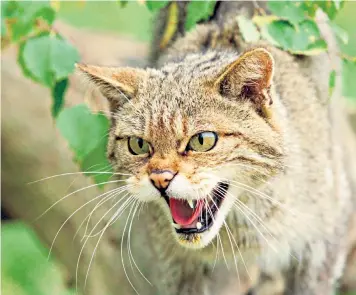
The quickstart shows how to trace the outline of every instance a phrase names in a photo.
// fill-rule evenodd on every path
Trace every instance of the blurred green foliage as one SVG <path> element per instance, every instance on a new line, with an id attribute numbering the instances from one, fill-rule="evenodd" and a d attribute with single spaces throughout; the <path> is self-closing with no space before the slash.
<path id="1" fill-rule="evenodd" d="M 85 2 L 73 1 L 64 1 L 60 3 L 58 14 L 58 18 L 76 27 L 81 27 L 97 31 L 103 31 L 112 32 L 117 34 L 130 36 L 142 41 L 149 42 L 152 36 L 153 20 L 154 16 L 146 6 L 140 4 L 136 1 L 130 1 L 123 7 L 114 1 L 106 1 L 104 4 L 99 1 L 89 1 Z"/>
<path id="2" fill-rule="evenodd" d="M 33 231 L 27 226 L 20 222 L 11 222 L 2 226 L 2 237 L 1 254 L 2 260 L 1 264 L 2 294 L 7 295 L 74 295 L 75 291 L 68 288 L 65 284 L 65 274 L 64 269 L 60 269 L 59 264 L 55 262 L 52 258 L 48 259 L 48 250 L 41 243 Z"/>

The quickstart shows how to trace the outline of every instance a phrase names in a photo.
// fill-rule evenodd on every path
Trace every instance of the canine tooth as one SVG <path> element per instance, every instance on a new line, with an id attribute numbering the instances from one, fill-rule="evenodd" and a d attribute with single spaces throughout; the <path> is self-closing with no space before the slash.
<path id="1" fill-rule="evenodd" d="M 173 225 L 176 229 L 180 229 L 181 227 L 179 224 L 173 223 Z"/>
<path id="2" fill-rule="evenodd" d="M 192 200 L 187 200 L 188 203 L 191 208 L 194 209 L 194 205 Z"/>
<path id="3" fill-rule="evenodd" d="M 202 223 L 201 222 L 197 222 L 196 226 L 198 230 L 202 228 Z"/>

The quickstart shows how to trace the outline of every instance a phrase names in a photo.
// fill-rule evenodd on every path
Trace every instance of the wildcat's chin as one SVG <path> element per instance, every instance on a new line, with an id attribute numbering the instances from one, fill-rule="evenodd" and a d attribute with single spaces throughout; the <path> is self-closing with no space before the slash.
<path id="1" fill-rule="evenodd" d="M 182 245 L 189 248 L 202 248 L 208 245 L 218 233 L 225 220 L 228 211 L 230 206 L 228 198 L 232 198 L 228 194 L 229 184 L 225 182 L 219 182 L 206 197 L 193 200 L 181 199 L 170 197 L 165 194 L 163 197 L 171 215 L 172 223 L 178 242 Z"/>

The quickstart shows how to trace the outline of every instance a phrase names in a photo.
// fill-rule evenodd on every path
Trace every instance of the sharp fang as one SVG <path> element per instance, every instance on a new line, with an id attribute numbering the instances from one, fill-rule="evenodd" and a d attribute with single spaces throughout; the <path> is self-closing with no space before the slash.
<path id="1" fill-rule="evenodd" d="M 202 228 L 202 223 L 201 222 L 197 222 L 196 225 L 196 227 L 198 230 Z"/>
<path id="2" fill-rule="evenodd" d="M 175 229 L 180 229 L 181 227 L 179 224 L 173 223 L 173 227 L 177 228 Z"/>
<path id="3" fill-rule="evenodd" d="M 194 210 L 194 205 L 192 200 L 187 200 L 188 203 L 192 210 L 193 208 Z"/>

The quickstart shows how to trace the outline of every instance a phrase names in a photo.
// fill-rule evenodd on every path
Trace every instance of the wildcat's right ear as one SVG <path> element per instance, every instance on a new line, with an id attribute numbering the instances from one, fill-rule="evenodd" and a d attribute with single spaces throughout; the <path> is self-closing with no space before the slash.
<path id="1" fill-rule="evenodd" d="M 272 99 L 269 92 L 272 82 L 273 77 L 274 61 L 272 56 L 265 48 L 255 48 L 257 49 L 250 50 L 242 54 L 233 62 L 226 67 L 218 74 L 213 83 L 213 87 L 222 95 L 232 99 L 242 99 L 249 100 L 261 114 L 267 115 L 269 106 L 272 104 Z"/>
<path id="2" fill-rule="evenodd" d="M 116 109 L 135 96 L 138 90 L 140 83 L 147 78 L 147 74 L 144 70 L 132 68 L 117 68 L 103 67 L 81 64 L 76 64 L 76 68 L 81 72 L 92 85 L 99 89 L 102 94 L 108 99 L 110 106 L 112 110 Z"/>

